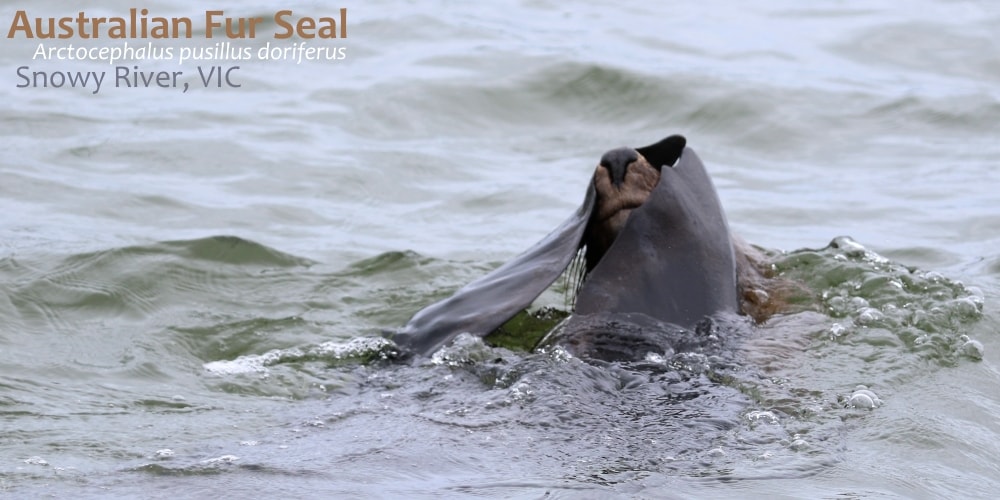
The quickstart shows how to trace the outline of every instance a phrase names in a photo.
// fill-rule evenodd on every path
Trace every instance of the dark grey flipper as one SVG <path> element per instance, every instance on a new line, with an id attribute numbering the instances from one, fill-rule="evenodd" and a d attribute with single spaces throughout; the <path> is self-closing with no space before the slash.
<path id="1" fill-rule="evenodd" d="M 400 330 L 390 337 L 396 344 L 419 355 L 428 355 L 463 332 L 481 336 L 487 335 L 528 306 L 560 276 L 578 252 L 594 204 L 595 190 L 590 184 L 583 203 L 572 216 L 527 251 L 481 278 L 467 285 L 448 298 L 431 305 L 420 311 Z"/>
<path id="2" fill-rule="evenodd" d="M 723 311 L 737 312 L 738 307 L 734 253 L 727 222 L 713 185 L 701 161 L 691 148 L 686 148 L 674 168 L 662 168 L 660 181 L 644 204 L 633 211 L 624 227 L 601 260 L 588 276 L 577 296 L 575 314 L 613 313 L 641 313 L 664 322 L 690 328 L 706 316 Z"/>

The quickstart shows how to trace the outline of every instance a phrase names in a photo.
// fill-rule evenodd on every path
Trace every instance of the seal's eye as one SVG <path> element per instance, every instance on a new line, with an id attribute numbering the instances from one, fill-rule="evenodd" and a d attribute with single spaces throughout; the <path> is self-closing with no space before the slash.
<path id="1" fill-rule="evenodd" d="M 602 156 L 599 164 L 609 170 L 612 182 L 616 187 L 621 185 L 624 180 L 628 165 L 638 160 L 638 154 L 634 149 L 622 147 L 609 151 Z"/>

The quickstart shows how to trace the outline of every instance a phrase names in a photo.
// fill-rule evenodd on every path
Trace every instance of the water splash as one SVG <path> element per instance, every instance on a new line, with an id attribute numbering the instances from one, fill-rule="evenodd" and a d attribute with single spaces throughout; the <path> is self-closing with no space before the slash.
<path id="1" fill-rule="evenodd" d="M 968 344 L 969 327 L 982 318 L 984 304 L 983 291 L 947 278 L 938 272 L 922 270 L 891 261 L 848 237 L 837 237 L 824 249 L 791 252 L 777 259 L 774 266 L 779 274 L 805 283 L 816 294 L 820 309 L 834 321 L 827 331 L 829 340 L 843 343 L 861 341 L 898 343 L 912 350 L 921 351 L 945 365 L 954 363 L 959 355 L 977 358 L 975 344 Z"/>
<path id="2" fill-rule="evenodd" d="M 331 366 L 344 363 L 355 363 L 360 364 L 376 361 L 383 361 L 396 358 L 400 353 L 395 344 L 386 339 L 378 337 L 361 337 L 345 342 L 332 341 L 305 348 L 293 348 L 273 350 L 263 354 L 241 356 L 233 360 L 222 360 L 205 363 L 204 368 L 207 372 L 218 375 L 232 375 L 254 373 L 268 376 L 270 366 L 288 363 L 317 361 L 326 363 Z"/>

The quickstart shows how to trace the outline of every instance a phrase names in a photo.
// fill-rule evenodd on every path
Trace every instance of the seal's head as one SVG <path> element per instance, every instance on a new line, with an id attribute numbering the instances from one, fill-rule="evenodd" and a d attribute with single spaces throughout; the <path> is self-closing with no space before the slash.
<path id="1" fill-rule="evenodd" d="M 685 146 L 685 138 L 676 135 L 667 138 L 654 145 L 638 149 L 623 147 L 608 151 L 602 157 L 593 175 L 593 182 L 596 198 L 584 239 L 586 247 L 586 272 L 592 270 L 608 250 L 624 226 L 630 214 L 647 200 L 660 180 L 662 167 L 672 166 L 680 156 Z"/>

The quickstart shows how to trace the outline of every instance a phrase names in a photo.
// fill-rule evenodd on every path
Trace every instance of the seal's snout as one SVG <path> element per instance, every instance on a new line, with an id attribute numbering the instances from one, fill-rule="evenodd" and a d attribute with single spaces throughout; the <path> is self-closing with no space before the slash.
<path id="1" fill-rule="evenodd" d="M 656 186 L 660 177 L 660 170 L 652 166 L 646 159 L 643 152 L 632 148 L 622 147 L 605 152 L 594 172 L 593 183 L 595 194 L 595 203 L 585 236 L 587 249 L 587 270 L 593 269 L 600 258 L 615 239 L 632 211 L 642 205 Z"/>
<path id="2" fill-rule="evenodd" d="M 609 171 L 612 182 L 616 187 L 620 187 L 624 179 L 628 166 L 639 159 L 638 153 L 633 148 L 622 147 L 607 152 L 601 157 L 600 164 Z"/>

